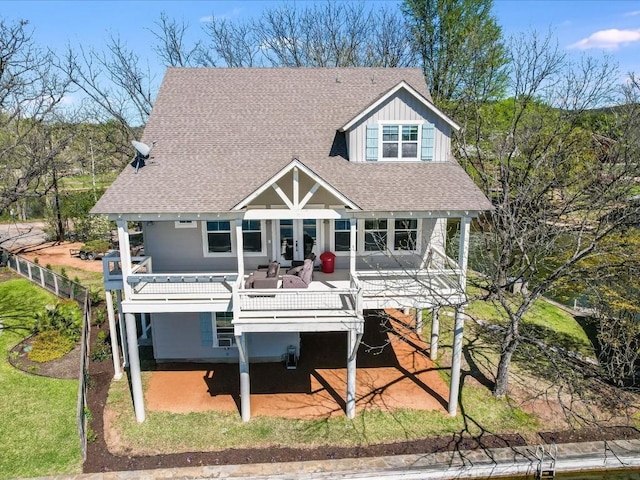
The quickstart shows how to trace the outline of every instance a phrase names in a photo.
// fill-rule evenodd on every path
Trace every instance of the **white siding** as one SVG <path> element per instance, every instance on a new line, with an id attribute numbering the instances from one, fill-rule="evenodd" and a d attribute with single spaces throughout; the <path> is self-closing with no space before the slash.
<path id="1" fill-rule="evenodd" d="M 376 124 L 382 121 L 408 121 L 425 120 L 435 125 L 434 139 L 434 162 L 448 161 L 451 151 L 451 127 L 404 90 L 403 90 L 383 104 L 370 115 L 354 126 L 347 134 L 347 140 L 349 160 L 353 162 L 365 162 L 366 126 L 372 124 Z"/>
<path id="2" fill-rule="evenodd" d="M 177 314 L 162 313 L 151 315 L 153 346 L 155 359 L 161 361 L 177 360 L 190 361 L 222 362 L 234 363 L 238 361 L 238 352 L 236 347 L 226 347 L 216 348 L 202 345 L 199 314 L 195 313 L 185 313 Z M 293 344 L 300 353 L 300 342 L 298 333 L 260 333 L 248 334 L 248 346 L 250 362 L 276 362 L 280 361 L 288 346 Z"/>
<path id="3" fill-rule="evenodd" d="M 228 272 L 237 271 L 237 260 L 236 256 L 222 257 L 204 257 L 202 222 L 197 220 L 197 228 L 176 228 L 173 221 L 159 222 L 146 222 L 144 226 L 145 248 L 145 254 L 153 258 L 153 271 L 166 273 L 175 272 L 213 272 L 217 271 Z M 245 255 L 245 269 L 248 271 L 268 262 L 271 254 L 268 242 L 266 256 L 251 256 Z M 271 233 L 270 229 L 265 227 L 262 231 L 269 241 Z"/>

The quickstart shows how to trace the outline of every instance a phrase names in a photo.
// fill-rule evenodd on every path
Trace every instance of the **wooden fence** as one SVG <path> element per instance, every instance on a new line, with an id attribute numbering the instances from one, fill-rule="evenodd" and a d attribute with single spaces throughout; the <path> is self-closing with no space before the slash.
<path id="1" fill-rule="evenodd" d="M 82 285 L 58 274 L 40 265 L 12 253 L 6 249 L 0 248 L 0 265 L 8 267 L 37 285 L 47 290 L 60 298 L 75 300 L 83 311 L 83 321 L 81 339 L 81 362 L 80 366 L 77 408 L 77 423 L 83 459 L 86 459 L 87 439 L 87 389 L 91 317 L 91 303 L 89 289 Z"/>

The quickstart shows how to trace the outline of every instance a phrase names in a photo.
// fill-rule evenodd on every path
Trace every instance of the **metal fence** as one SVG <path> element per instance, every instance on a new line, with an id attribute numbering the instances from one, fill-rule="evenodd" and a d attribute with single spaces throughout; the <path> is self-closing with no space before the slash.
<path id="1" fill-rule="evenodd" d="M 12 253 L 4 248 L 0 248 L 0 265 L 8 267 L 32 282 L 61 298 L 75 300 L 83 311 L 83 321 L 81 339 L 81 360 L 79 378 L 77 409 L 77 423 L 83 459 L 86 459 L 87 441 L 87 389 L 91 315 L 91 303 L 89 289 L 84 286 L 35 263 Z"/>

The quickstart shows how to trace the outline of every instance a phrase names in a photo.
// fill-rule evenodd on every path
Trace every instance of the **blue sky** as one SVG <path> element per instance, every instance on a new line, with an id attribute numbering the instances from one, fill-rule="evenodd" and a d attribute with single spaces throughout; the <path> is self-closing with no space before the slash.
<path id="1" fill-rule="evenodd" d="M 143 56 L 154 57 L 151 47 L 153 37 L 148 30 L 163 10 L 171 17 L 182 19 L 189 23 L 195 36 L 204 20 L 212 15 L 232 19 L 253 16 L 266 7 L 280 4 L 274 1 L 138 1 L 25 0 L 21 1 L 0 1 L 0 16 L 7 20 L 27 19 L 34 30 L 37 42 L 60 50 L 67 44 L 100 47 L 109 34 L 118 35 Z M 622 73 L 633 71 L 640 73 L 640 1 L 594 0 L 495 0 L 494 12 L 505 34 L 509 35 L 532 29 L 542 32 L 552 31 L 561 47 L 573 56 L 584 52 L 598 56 L 604 53 L 611 55 L 619 64 Z M 375 3 L 393 5 L 399 2 L 388 0 Z"/>

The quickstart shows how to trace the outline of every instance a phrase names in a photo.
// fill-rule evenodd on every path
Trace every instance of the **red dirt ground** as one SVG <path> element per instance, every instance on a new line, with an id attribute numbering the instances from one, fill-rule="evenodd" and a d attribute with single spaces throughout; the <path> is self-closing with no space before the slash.
<path id="1" fill-rule="evenodd" d="M 449 392 L 447 384 L 441 378 L 436 367 L 426 353 L 427 345 L 416 335 L 404 327 L 409 318 L 396 311 L 387 311 L 388 316 L 370 318 L 365 329 L 366 335 L 358 354 L 358 366 L 356 378 L 357 410 L 372 408 L 387 410 L 399 408 L 413 408 L 444 411 Z M 346 334 L 317 334 L 302 334 L 301 358 L 297 370 L 286 370 L 281 363 L 251 364 L 251 416 L 270 416 L 294 418 L 324 418 L 344 414 L 346 391 Z M 238 411 L 239 397 L 238 365 L 213 364 L 209 365 L 188 364 L 167 364 L 158 366 L 159 370 L 152 373 L 146 395 L 146 405 L 149 410 L 182 413 L 207 410 Z M 393 325 L 394 330 L 385 335 L 375 323 Z M 367 345 L 379 347 L 388 343 L 384 349 L 367 352 Z"/>
<path id="2" fill-rule="evenodd" d="M 69 266 L 93 272 L 102 272 L 102 262 L 98 260 L 89 261 L 82 260 L 78 257 L 70 256 L 70 249 L 75 249 L 79 248 L 84 244 L 81 242 L 51 242 L 31 247 L 27 247 L 19 253 L 33 262 L 35 258 L 38 258 L 38 263 L 43 266 L 49 265 L 56 266 Z"/>

